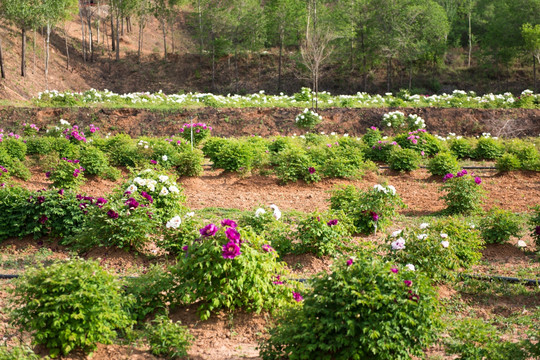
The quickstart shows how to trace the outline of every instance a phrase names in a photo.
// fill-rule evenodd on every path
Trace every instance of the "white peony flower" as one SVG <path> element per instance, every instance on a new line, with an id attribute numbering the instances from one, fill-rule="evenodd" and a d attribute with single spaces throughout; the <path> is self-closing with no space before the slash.
<path id="1" fill-rule="evenodd" d="M 161 196 L 165 196 L 169 194 L 169 192 L 167 188 L 167 187 L 164 186 L 159 194 Z"/>
<path id="2" fill-rule="evenodd" d="M 448 234 L 444 233 L 442 233 L 440 234 L 441 238 L 448 238 Z"/>
<path id="3" fill-rule="evenodd" d="M 429 223 L 423 223 L 421 224 L 420 224 L 419 228 L 421 229 L 425 229 L 429 227 Z"/>
<path id="4" fill-rule="evenodd" d="M 166 223 L 166 227 L 168 228 L 172 228 L 176 229 L 180 226 L 181 222 L 181 218 L 179 216 L 175 216 Z"/>
<path id="5" fill-rule="evenodd" d="M 416 237 L 420 240 L 423 240 L 427 238 L 428 236 L 428 234 L 421 234 Z"/>
<path id="6" fill-rule="evenodd" d="M 193 212 L 189 212 L 188 214 L 187 212 L 185 216 L 188 217 L 192 217 L 196 214 Z"/>
<path id="7" fill-rule="evenodd" d="M 277 206 L 278 205 L 273 204 L 269 206 L 271 207 L 269 208 L 273 209 L 273 216 L 277 219 L 275 220 L 279 220 L 282 214 L 281 213 L 281 212 Z"/>
<path id="8" fill-rule="evenodd" d="M 165 175 L 161 175 L 160 174 L 159 179 L 161 182 L 165 182 L 168 181 L 169 177 Z"/>
<path id="9" fill-rule="evenodd" d="M 266 213 L 265 209 L 261 208 L 258 208 L 255 212 L 255 217 L 259 217 L 261 215 Z"/>
<path id="10" fill-rule="evenodd" d="M 406 267 L 407 268 L 411 271 L 415 271 L 415 266 L 412 264 L 407 264 Z"/>
<path id="11" fill-rule="evenodd" d="M 390 185 L 389 186 L 388 184 L 387 189 L 389 189 L 393 196 L 394 195 L 396 194 L 396 190 L 394 186 Z"/>
<path id="12" fill-rule="evenodd" d="M 396 237 L 400 235 L 401 234 L 403 230 L 398 230 L 394 232 L 391 234 L 391 237 Z"/>
<path id="13" fill-rule="evenodd" d="M 401 237 L 395 241 L 391 243 L 391 246 L 393 250 L 401 250 L 405 248 L 405 239 L 404 239 Z"/>
<path id="14" fill-rule="evenodd" d="M 131 193 L 132 193 L 136 192 L 138 188 L 137 187 L 136 185 L 132 184 L 125 190 L 128 191 Z"/>
<path id="15" fill-rule="evenodd" d="M 449 244 L 449 242 L 447 241 L 441 241 L 441 245 L 445 248 L 448 248 Z"/>
<path id="16" fill-rule="evenodd" d="M 522 248 L 527 246 L 527 245 L 523 240 L 519 240 L 517 244 L 518 247 Z"/>
<path id="17" fill-rule="evenodd" d="M 172 193 L 178 194 L 179 193 L 179 189 L 175 186 L 174 185 L 169 187 L 169 191 Z"/>

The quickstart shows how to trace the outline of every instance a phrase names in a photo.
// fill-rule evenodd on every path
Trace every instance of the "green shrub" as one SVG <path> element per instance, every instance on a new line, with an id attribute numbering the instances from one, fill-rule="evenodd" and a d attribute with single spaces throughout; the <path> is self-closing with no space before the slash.
<path id="1" fill-rule="evenodd" d="M 403 265 L 412 264 L 416 270 L 427 274 L 431 279 L 439 281 L 455 277 L 454 272 L 462 268 L 469 268 L 480 260 L 481 256 L 482 242 L 477 231 L 461 224 L 459 218 L 448 221 L 440 222 L 433 225 L 423 224 L 417 229 L 406 229 L 395 232 L 387 238 L 387 243 L 390 250 L 389 256 L 395 261 Z"/>
<path id="2" fill-rule="evenodd" d="M 505 172 L 519 170 L 521 167 L 521 163 L 517 156 L 513 154 L 507 153 L 505 153 L 505 154 L 498 158 L 496 162 L 496 167 L 499 172 Z"/>
<path id="3" fill-rule="evenodd" d="M 113 181 L 116 181 L 121 178 L 122 174 L 120 170 L 114 167 L 110 166 L 108 167 L 107 167 L 101 175 L 102 178 L 105 179 Z"/>
<path id="4" fill-rule="evenodd" d="M 25 181 L 28 181 L 31 177 L 31 173 L 27 166 L 23 162 L 15 161 L 10 165 L 10 166 L 8 170 L 10 175 L 13 177 L 15 177 Z"/>
<path id="5" fill-rule="evenodd" d="M 31 137 L 33 138 L 28 138 L 26 143 L 27 147 L 27 153 L 30 155 L 34 154 L 43 155 L 47 154 L 52 151 L 51 139 L 48 137 Z"/>
<path id="6" fill-rule="evenodd" d="M 419 168 L 421 160 L 421 157 L 419 153 L 411 149 L 403 149 L 395 148 L 391 153 L 388 162 L 390 169 L 397 171 L 411 171 Z"/>
<path id="7" fill-rule="evenodd" d="M 211 161 L 215 163 L 218 158 L 219 151 L 220 151 L 222 147 L 226 144 L 228 140 L 226 139 L 215 137 L 210 137 L 204 144 L 202 148 L 203 152 L 206 157 L 210 158 Z"/>
<path id="8" fill-rule="evenodd" d="M 295 236 L 299 242 L 294 245 L 294 252 L 299 253 L 305 253 L 310 252 L 318 256 L 329 255 L 335 255 L 339 253 L 346 247 L 354 229 L 350 220 L 342 213 L 337 212 L 331 213 L 320 213 L 316 212 L 311 214 L 306 218 L 299 222 Z"/>
<path id="9" fill-rule="evenodd" d="M 538 206 L 533 207 L 533 212 L 530 220 L 529 221 L 530 228 L 532 237 L 535 241 L 537 249 L 540 249 L 540 205 L 536 205 Z"/>
<path id="10" fill-rule="evenodd" d="M 0 189 L 0 212 L 2 215 L 0 218 L 0 241 L 12 237 L 23 237 L 31 234 L 31 230 L 28 226 L 27 218 L 31 212 L 31 205 L 28 200 L 29 200 L 32 192 L 21 187 L 1 186 Z"/>
<path id="11" fill-rule="evenodd" d="M 441 141 L 434 136 L 428 133 L 423 129 L 418 130 L 410 132 L 405 134 L 401 134 L 394 137 L 394 141 L 398 143 L 402 148 L 415 150 L 418 153 L 427 156 L 432 156 L 444 150 L 444 147 Z"/>
<path id="12" fill-rule="evenodd" d="M 388 226 L 392 224 L 392 219 L 397 213 L 396 208 L 405 206 L 393 186 L 389 185 L 385 186 L 378 184 L 368 191 L 362 191 L 351 185 L 334 189 L 330 199 L 331 209 L 336 211 L 341 210 L 352 220 L 355 227 L 356 233 L 368 234 L 378 230 L 383 230 Z"/>
<path id="13" fill-rule="evenodd" d="M 279 281 L 279 276 L 286 275 L 286 270 L 277 259 L 275 251 L 260 237 L 256 235 L 253 231 L 237 228 L 235 223 L 229 220 L 228 225 L 223 220 L 221 230 L 213 224 L 209 224 L 200 230 L 203 239 L 191 242 L 186 250 L 187 256 L 178 257 L 178 264 L 172 267 L 171 271 L 177 285 L 173 292 L 173 298 L 184 304 L 191 304 L 198 302 L 198 311 L 201 319 L 205 320 L 209 318 L 211 313 L 223 309 L 233 310 L 238 308 L 242 308 L 247 311 L 272 311 L 292 302 L 291 289 L 285 286 Z"/>
<path id="14" fill-rule="evenodd" d="M 312 129 L 322 121 L 322 116 L 321 116 L 315 112 L 306 108 L 302 113 L 298 114 L 295 118 L 295 122 L 297 127 L 303 129 Z"/>
<path id="15" fill-rule="evenodd" d="M 276 205 L 272 204 L 269 208 L 260 206 L 253 212 L 243 214 L 239 220 L 240 226 L 245 227 L 251 227 L 255 232 L 259 234 L 271 227 L 274 224 L 281 218 L 281 212 Z"/>
<path id="16" fill-rule="evenodd" d="M 370 147 L 365 150 L 365 157 L 370 160 L 380 162 L 387 163 L 389 158 L 392 153 L 394 149 L 400 149 L 401 147 L 394 141 L 390 142 L 390 141 L 383 140 L 383 141 L 379 140 L 379 141 Z"/>
<path id="17" fill-rule="evenodd" d="M 436 175 L 443 176 L 447 174 L 456 172 L 460 169 L 459 164 L 456 158 L 452 154 L 448 153 L 439 153 L 430 160 L 428 164 L 428 170 L 432 175 Z"/>
<path id="18" fill-rule="evenodd" d="M 344 178 L 357 177 L 361 175 L 364 164 L 362 153 L 358 148 L 340 145 L 336 145 L 329 148 L 326 147 L 325 159 L 321 171 L 324 176 L 334 178 Z"/>
<path id="19" fill-rule="evenodd" d="M 459 159 L 470 158 L 474 158 L 473 146 L 469 140 L 464 138 L 456 138 L 451 140 L 450 141 L 450 151 Z"/>
<path id="20" fill-rule="evenodd" d="M 210 136 L 210 132 L 212 129 L 212 127 L 202 123 L 187 124 L 186 122 L 180 130 L 180 135 L 191 144 L 192 134 L 193 136 L 193 142 L 195 147 L 205 139 Z M 192 132 L 193 129 L 193 134 Z"/>
<path id="21" fill-rule="evenodd" d="M 313 278 L 311 291 L 304 295 L 303 306 L 286 312 L 278 321 L 277 325 L 269 330 L 270 338 L 261 342 L 260 352 L 263 359 L 403 359 L 409 359 L 413 356 L 423 356 L 423 350 L 436 339 L 439 322 L 436 295 L 428 280 L 421 273 L 410 271 L 376 259 L 362 258 L 339 261 L 332 273 Z"/>
<path id="22" fill-rule="evenodd" d="M 49 356 L 42 357 L 34 353 L 34 351 L 30 347 L 26 346 L 16 346 L 9 348 L 6 346 L 0 346 L 0 360 L 44 360 L 50 360 Z"/>
<path id="23" fill-rule="evenodd" d="M 363 142 L 368 146 L 371 147 L 375 145 L 380 141 L 382 140 L 382 134 L 380 130 L 376 127 L 372 126 L 366 130 L 366 132 L 362 138 Z"/>
<path id="24" fill-rule="evenodd" d="M 192 151 L 189 150 L 181 152 L 178 154 L 176 170 L 177 175 L 180 176 L 196 177 L 202 175 L 204 170 L 203 168 L 204 156 L 201 150 L 195 149 Z"/>
<path id="25" fill-rule="evenodd" d="M 75 189 L 79 188 L 82 183 L 86 180 L 83 173 L 86 170 L 80 166 L 79 160 L 72 160 L 65 158 L 61 158 L 56 164 L 53 169 L 50 170 L 48 177 L 53 182 L 53 186 L 59 189 Z"/>
<path id="26" fill-rule="evenodd" d="M 27 145 L 20 139 L 16 139 L 12 137 L 6 137 L 0 143 L 2 147 L 4 147 L 11 158 L 16 159 L 20 161 L 24 161 L 27 153 Z"/>
<path id="27" fill-rule="evenodd" d="M 219 168 L 229 172 L 249 173 L 251 171 L 253 163 L 253 152 L 249 144 L 241 140 L 231 139 L 222 144 L 218 152 L 212 160 L 214 168 Z"/>
<path id="28" fill-rule="evenodd" d="M 174 145 L 173 145 L 168 141 L 160 139 L 150 139 L 149 143 L 151 148 L 153 152 L 150 158 L 160 164 L 164 169 L 168 169 L 178 164 L 178 152 Z"/>
<path id="29" fill-rule="evenodd" d="M 390 128 L 396 131 L 401 128 L 405 125 L 405 114 L 399 111 L 395 111 L 393 112 L 385 113 L 382 118 L 380 127 L 384 129 L 385 128 Z"/>
<path id="30" fill-rule="evenodd" d="M 494 160 L 498 158 L 503 155 L 504 151 L 504 147 L 502 143 L 496 139 L 489 137 L 484 136 L 478 139 L 477 145 L 474 151 L 474 156 L 476 159 L 487 160 Z"/>
<path id="31" fill-rule="evenodd" d="M 537 163 L 540 163 L 540 155 L 534 143 L 526 142 L 522 140 L 514 140 L 508 144 L 508 152 L 516 156 L 520 163 L 522 168 L 528 170 L 538 171 Z"/>
<path id="32" fill-rule="evenodd" d="M 155 240 L 157 246 L 167 251 L 171 254 L 176 256 L 184 253 L 183 248 L 188 245 L 193 241 L 201 237 L 200 236 L 199 230 L 201 226 L 201 221 L 197 221 L 194 217 L 194 212 L 189 212 L 182 216 L 178 213 L 171 217 L 167 223 L 166 228 L 162 235 Z"/>
<path id="33" fill-rule="evenodd" d="M 275 170 L 274 168 L 275 173 L 282 184 L 286 184 L 290 182 L 295 182 L 299 180 L 303 180 L 307 183 L 316 182 L 321 180 L 314 163 L 303 149 L 295 146 L 293 147 L 289 147 L 276 154 L 273 161 L 276 165 Z"/>
<path id="34" fill-rule="evenodd" d="M 83 168 L 85 168 L 85 173 L 91 175 L 101 175 L 106 172 L 109 167 L 109 162 L 107 157 L 105 153 L 99 149 L 95 147 L 91 146 L 86 146 L 81 148 L 80 155 L 80 163 Z"/>
<path id="35" fill-rule="evenodd" d="M 484 191 L 481 185 L 481 179 L 478 177 L 472 177 L 466 170 L 462 170 L 455 175 L 450 173 L 445 175 L 443 183 L 439 191 L 446 193 L 440 197 L 446 203 L 446 207 L 445 211 L 451 214 L 466 214 L 481 210 L 482 197 L 484 197 Z"/>
<path id="36" fill-rule="evenodd" d="M 485 242 L 489 244 L 500 243 L 505 243 L 509 241 L 511 237 L 519 237 L 521 233 L 521 222 L 519 216 L 509 211 L 497 208 L 493 208 L 480 220 L 480 231 Z"/>
<path id="37" fill-rule="evenodd" d="M 496 327 L 481 319 L 465 318 L 451 324 L 449 331 L 449 336 L 444 340 L 447 354 L 459 354 L 459 359 L 478 360 L 488 359 L 493 360 L 505 360 L 509 359 L 522 360 L 529 358 L 521 342 L 516 343 L 500 339 L 502 335 L 498 332 Z"/>
<path id="38" fill-rule="evenodd" d="M 15 287 L 12 291 L 12 316 L 15 323 L 25 330 L 31 332 L 34 343 L 46 346 L 52 356 L 69 353 L 74 350 L 93 351 L 99 343 L 109 344 L 117 336 L 117 329 L 124 329 L 131 326 L 131 319 L 121 307 L 132 299 L 121 294 L 119 282 L 99 266 L 98 262 L 76 259 L 65 263 L 59 262 L 47 267 L 29 268 L 15 283 Z"/>
<path id="39" fill-rule="evenodd" d="M 158 315 L 152 322 L 147 324 L 146 331 L 146 335 L 152 354 L 158 356 L 165 356 L 170 359 L 187 357 L 187 351 L 189 348 L 193 339 L 186 326 L 182 326 L 180 322 L 173 322 L 165 315 Z"/>

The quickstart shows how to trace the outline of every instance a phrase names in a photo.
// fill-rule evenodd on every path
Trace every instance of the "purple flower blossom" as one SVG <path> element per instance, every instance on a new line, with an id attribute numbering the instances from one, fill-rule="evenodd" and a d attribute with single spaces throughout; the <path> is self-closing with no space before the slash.
<path id="1" fill-rule="evenodd" d="M 148 200 L 149 203 L 153 203 L 153 199 L 151 195 L 144 191 L 142 191 L 141 194 L 142 197 Z"/>
<path id="2" fill-rule="evenodd" d="M 223 219 L 221 222 L 222 227 L 224 227 L 228 226 L 232 228 L 236 228 L 237 227 L 237 223 L 234 221 L 230 219 Z"/>
<path id="3" fill-rule="evenodd" d="M 351 258 L 347 260 L 346 264 L 347 266 L 351 266 L 353 263 L 353 259 Z"/>
<path id="4" fill-rule="evenodd" d="M 38 221 L 42 224 L 44 224 L 48 221 L 48 217 L 46 215 L 42 215 L 39 219 Z"/>
<path id="5" fill-rule="evenodd" d="M 480 177 L 475 177 L 475 183 L 479 185 L 479 183 L 480 185 L 482 181 Z"/>
<path id="6" fill-rule="evenodd" d="M 316 171 L 317 170 L 313 167 L 309 167 L 308 170 L 310 174 L 314 174 Z"/>
<path id="7" fill-rule="evenodd" d="M 399 270 L 396 268 L 392 268 L 389 270 L 393 273 L 398 273 Z"/>
<path id="8" fill-rule="evenodd" d="M 293 299 L 298 302 L 304 301 L 303 300 L 303 298 L 301 294 L 293 291 Z"/>
<path id="9" fill-rule="evenodd" d="M 49 171 L 45 173 L 46 178 L 50 178 L 51 174 L 51 172 Z"/>
<path id="10" fill-rule="evenodd" d="M 337 225 L 338 221 L 338 219 L 334 219 L 329 221 L 328 220 L 327 225 L 331 227 L 332 226 L 333 226 Z"/>
<path id="11" fill-rule="evenodd" d="M 211 223 L 199 230 L 200 234 L 203 236 L 212 236 L 216 234 L 218 230 L 217 226 L 212 223 Z"/>
<path id="12" fill-rule="evenodd" d="M 119 214 L 113 210 L 112 209 L 108 211 L 107 214 L 111 219 L 117 219 L 119 216 Z"/>
<path id="13" fill-rule="evenodd" d="M 155 160 L 150 160 L 151 163 L 155 165 L 157 164 L 157 161 Z"/>
<path id="14" fill-rule="evenodd" d="M 228 227 L 225 231 L 226 236 L 229 240 L 238 244 L 240 243 L 240 235 L 238 231 L 234 228 L 230 227 Z"/>
<path id="15" fill-rule="evenodd" d="M 64 189 L 60 189 L 58 192 L 59 195 L 63 195 L 64 193 Z"/>
<path id="16" fill-rule="evenodd" d="M 446 174 L 443 178 L 443 181 L 445 181 L 454 177 L 455 176 L 451 173 Z"/>
<path id="17" fill-rule="evenodd" d="M 101 197 L 98 197 L 96 201 L 96 205 L 100 208 L 102 208 L 103 205 L 107 203 L 107 200 Z"/>
<path id="18" fill-rule="evenodd" d="M 189 245 L 186 245 L 182 247 L 182 251 L 187 252 L 189 247 L 187 246 Z"/>
<path id="19" fill-rule="evenodd" d="M 409 290 L 408 293 L 410 294 L 408 298 L 410 300 L 417 302 L 419 301 L 419 295 L 412 292 L 412 290 Z"/>
<path id="20" fill-rule="evenodd" d="M 540 235 L 540 226 L 536 226 L 535 231 L 536 235 Z"/>
<path id="21" fill-rule="evenodd" d="M 371 213 L 370 211 L 371 218 L 372 216 L 373 221 L 377 222 L 379 218 L 379 215 L 376 213 L 372 211 Z"/>
<path id="22" fill-rule="evenodd" d="M 128 208 L 132 209 L 136 209 L 139 205 L 138 201 L 137 201 L 133 198 L 129 198 L 125 203 L 128 207 Z"/>
<path id="23" fill-rule="evenodd" d="M 412 285 L 412 281 L 410 280 L 404 280 L 404 284 L 408 287 L 411 287 Z"/>
<path id="24" fill-rule="evenodd" d="M 45 197 L 43 196 L 38 196 L 37 199 L 38 203 L 41 204 L 45 202 Z"/>
<path id="25" fill-rule="evenodd" d="M 275 251 L 273 247 L 271 245 L 267 244 L 263 244 L 262 246 L 262 250 L 266 252 L 273 252 Z"/>
<path id="26" fill-rule="evenodd" d="M 237 256 L 241 255 L 240 247 L 236 242 L 232 241 L 230 241 L 230 242 L 224 245 L 222 255 L 224 259 L 233 259 Z"/>

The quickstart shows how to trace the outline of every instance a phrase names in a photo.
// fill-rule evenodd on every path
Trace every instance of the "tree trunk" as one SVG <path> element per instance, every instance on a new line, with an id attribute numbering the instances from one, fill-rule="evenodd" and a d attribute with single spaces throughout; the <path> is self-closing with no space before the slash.
<path id="1" fill-rule="evenodd" d="M 167 54 L 166 34 L 166 22 L 164 17 L 162 17 L 161 21 L 162 25 L 163 39 L 164 57 L 164 60 L 166 60 Z"/>
<path id="2" fill-rule="evenodd" d="M 215 51 L 214 36 L 213 31 L 211 35 L 212 49 L 212 92 L 215 92 Z"/>
<path id="3" fill-rule="evenodd" d="M 121 16 L 121 36 L 124 36 L 124 18 L 125 17 Z"/>
<path id="4" fill-rule="evenodd" d="M 367 59 L 365 46 L 364 31 L 362 31 L 361 34 L 361 40 L 362 54 L 363 60 L 362 58 L 363 68 L 363 91 L 367 93 Z"/>
<path id="5" fill-rule="evenodd" d="M 110 15 L 111 21 L 111 25 L 110 23 L 111 29 L 111 51 L 115 51 L 116 46 L 115 45 L 114 25 L 114 19 L 112 13 L 112 11 Z"/>
<path id="6" fill-rule="evenodd" d="M 26 29 L 23 28 L 21 33 L 22 37 L 22 47 L 21 66 L 21 76 L 24 77 L 26 76 Z"/>
<path id="7" fill-rule="evenodd" d="M 91 18 L 89 15 L 87 19 L 88 29 L 88 36 L 89 46 L 88 50 L 90 54 L 90 62 L 93 62 L 94 58 L 93 39 L 93 35 L 91 23 Z"/>
<path id="8" fill-rule="evenodd" d="M 468 16 L 468 40 L 469 44 L 468 55 L 468 67 L 472 66 L 471 65 L 471 61 L 472 45 L 472 34 L 471 23 L 472 9 L 469 9 Z"/>
<path id="9" fill-rule="evenodd" d="M 391 86 L 391 58 L 388 58 L 387 61 L 387 92 L 390 92 Z"/>
<path id="10" fill-rule="evenodd" d="M 46 33 L 46 37 L 45 66 L 45 77 L 46 87 L 47 91 L 49 89 L 48 78 L 49 65 L 50 51 L 50 36 L 51 30 L 49 21 L 47 21 Z"/>
<path id="11" fill-rule="evenodd" d="M 203 32 L 202 17 L 200 0 L 197 0 L 198 12 L 199 23 L 200 41 L 200 49 L 199 51 L 200 53 L 201 58 L 202 56 L 204 46 L 203 37 Z"/>
<path id="12" fill-rule="evenodd" d="M 119 25 L 120 21 L 119 16 L 117 13 L 116 20 L 116 60 L 118 61 L 120 57 L 120 45 L 119 40 L 120 42 L 119 36 L 120 38 Z"/>
<path id="13" fill-rule="evenodd" d="M 143 42 L 143 38 L 144 20 L 145 22 L 144 16 L 141 16 L 139 20 L 139 26 L 138 45 L 138 51 L 137 62 L 140 63 L 141 61 L 141 54 Z"/>
<path id="14" fill-rule="evenodd" d="M 83 17 L 82 13 L 78 13 L 80 14 L 81 22 L 81 38 L 82 40 L 81 45 L 82 47 L 83 61 L 87 62 L 85 61 L 87 60 L 86 53 L 86 49 L 85 30 L 85 26 Z"/>
<path id="15" fill-rule="evenodd" d="M 0 75 L 2 79 L 5 79 L 5 74 L 3 58 L 2 46 L 2 42 L 0 37 Z"/>
<path id="16" fill-rule="evenodd" d="M 536 67 L 536 59 L 534 55 L 533 56 L 533 90 L 536 95 L 537 91 L 537 84 Z"/>
<path id="17" fill-rule="evenodd" d="M 412 77 L 413 75 L 412 62 L 409 67 L 409 75 L 408 90 L 410 91 L 412 87 Z"/>
<path id="18" fill-rule="evenodd" d="M 235 44 L 234 54 L 235 60 L 235 93 L 238 94 L 239 92 L 239 84 L 238 73 L 238 61 L 237 48 L 237 44 Z"/>
<path id="19" fill-rule="evenodd" d="M 282 73 L 282 64 L 283 58 L 282 54 L 283 46 L 283 36 L 284 38 L 283 29 L 280 33 L 280 38 L 279 53 L 278 72 L 278 82 L 277 91 L 278 93 L 281 91 Z"/>

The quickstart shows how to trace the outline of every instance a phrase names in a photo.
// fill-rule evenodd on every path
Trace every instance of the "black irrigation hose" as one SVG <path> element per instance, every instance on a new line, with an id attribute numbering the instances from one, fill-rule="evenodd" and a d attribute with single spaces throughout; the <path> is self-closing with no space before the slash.
<path id="1" fill-rule="evenodd" d="M 521 283 L 528 286 L 540 286 L 540 279 L 532 280 L 534 279 L 523 279 L 512 277 L 493 275 L 483 275 L 467 274 L 459 273 L 460 277 L 467 279 L 472 279 L 491 282 L 495 280 L 496 281 L 500 281 L 512 283 Z M 17 274 L 0 274 L 0 279 L 13 279 L 21 276 Z M 308 281 L 308 279 L 301 278 L 299 279 L 289 279 L 290 281 L 294 281 L 304 283 Z M 120 278 L 134 279 L 138 278 L 133 276 L 124 276 Z"/>

